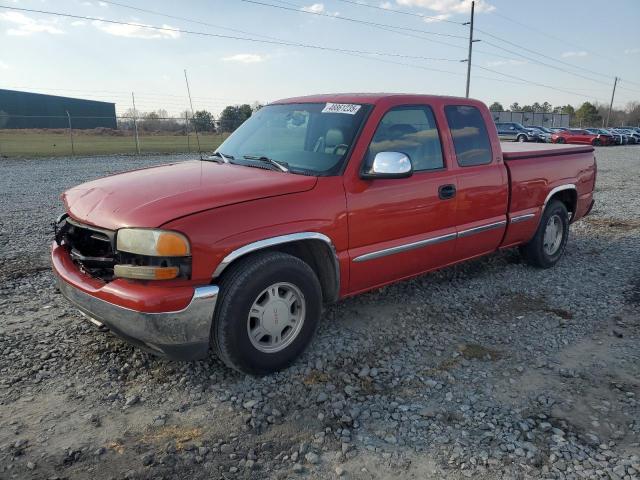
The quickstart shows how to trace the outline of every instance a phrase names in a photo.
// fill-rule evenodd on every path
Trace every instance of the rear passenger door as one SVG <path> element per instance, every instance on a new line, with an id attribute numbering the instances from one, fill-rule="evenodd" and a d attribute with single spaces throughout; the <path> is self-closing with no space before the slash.
<path id="1" fill-rule="evenodd" d="M 488 113 L 472 105 L 446 105 L 444 109 L 455 153 L 458 193 L 456 218 L 457 228 L 456 260 L 462 260 L 490 252 L 498 248 L 502 241 L 506 227 L 506 217 L 508 205 L 508 177 L 497 142 L 493 146 L 486 126 L 491 119 Z"/>

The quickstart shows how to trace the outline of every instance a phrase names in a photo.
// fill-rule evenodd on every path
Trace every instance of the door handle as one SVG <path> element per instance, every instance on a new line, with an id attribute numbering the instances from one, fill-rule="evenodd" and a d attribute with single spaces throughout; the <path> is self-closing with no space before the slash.
<path id="1" fill-rule="evenodd" d="M 441 185 L 438 190 L 439 198 L 443 200 L 454 198 L 456 194 L 456 189 L 455 185 L 451 184 L 446 184 L 448 185 Z"/>

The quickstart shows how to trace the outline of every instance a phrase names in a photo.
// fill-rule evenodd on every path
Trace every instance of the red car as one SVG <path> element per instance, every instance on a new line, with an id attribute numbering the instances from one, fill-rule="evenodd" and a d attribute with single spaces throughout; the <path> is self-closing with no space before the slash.
<path id="1" fill-rule="evenodd" d="M 177 359 L 203 358 L 212 349 L 228 366 L 254 375 L 284 368 L 300 356 L 319 325 L 323 304 L 502 249 L 519 246 L 528 264 L 543 268 L 551 267 L 563 256 L 570 224 L 591 212 L 597 170 L 592 147 L 510 143 L 501 146 L 491 115 L 485 104 L 471 99 L 420 95 L 354 94 L 303 97 L 278 101 L 259 110 L 237 130 L 209 157 L 113 175 L 72 188 L 62 196 L 67 211 L 57 221 L 51 261 L 62 293 L 97 324 L 154 353 Z"/>
<path id="2" fill-rule="evenodd" d="M 611 143 L 612 138 L 608 135 L 595 134 L 583 129 L 569 129 L 564 131 L 560 131 L 552 134 L 551 139 L 552 143 L 567 144 L 586 144 L 595 146 L 608 145 Z"/>

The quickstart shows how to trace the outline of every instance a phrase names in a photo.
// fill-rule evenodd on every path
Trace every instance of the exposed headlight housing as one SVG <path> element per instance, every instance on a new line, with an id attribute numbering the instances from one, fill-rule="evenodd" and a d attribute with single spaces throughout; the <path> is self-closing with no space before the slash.
<path id="1" fill-rule="evenodd" d="M 189 278 L 191 270 L 191 249 L 188 239 L 182 234 L 177 232 L 157 229 L 124 228 L 117 231 L 116 246 L 118 263 L 114 267 L 114 277 L 144 280 L 168 280 L 180 277 Z"/>

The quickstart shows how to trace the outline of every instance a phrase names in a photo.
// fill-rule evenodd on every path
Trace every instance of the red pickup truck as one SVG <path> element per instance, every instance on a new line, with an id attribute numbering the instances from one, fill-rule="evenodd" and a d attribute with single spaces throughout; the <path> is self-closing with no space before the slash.
<path id="1" fill-rule="evenodd" d="M 320 322 L 323 304 L 502 249 L 517 246 L 528 263 L 541 268 L 552 267 L 564 253 L 570 223 L 590 213 L 597 171 L 593 147 L 538 144 L 500 144 L 491 116 L 485 104 L 471 99 L 420 95 L 353 94 L 311 96 L 278 101 L 259 110 L 225 141 L 211 157 L 113 175 L 67 190 L 62 197 L 67 211 L 57 221 L 51 257 L 61 292 L 95 323 L 152 352 L 176 359 L 201 359 L 212 349 L 228 366 L 252 374 L 263 374 L 286 367 L 304 351 Z"/>

